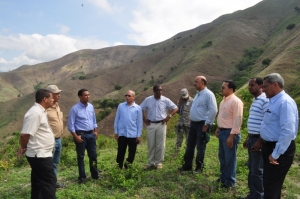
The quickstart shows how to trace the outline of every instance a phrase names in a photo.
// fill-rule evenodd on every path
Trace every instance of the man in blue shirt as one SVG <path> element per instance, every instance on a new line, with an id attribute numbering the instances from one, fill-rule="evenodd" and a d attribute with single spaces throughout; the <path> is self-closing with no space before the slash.
<path id="1" fill-rule="evenodd" d="M 213 122 L 216 116 L 217 112 L 217 105 L 215 95 L 206 87 L 207 81 L 204 76 L 197 76 L 194 81 L 194 85 L 197 90 L 197 93 L 194 99 L 190 112 L 190 116 L 191 122 L 188 139 L 186 151 L 184 157 L 184 164 L 177 170 L 181 171 L 191 171 L 193 162 L 195 146 L 197 145 L 196 167 L 194 172 L 199 173 L 203 171 L 204 165 L 204 159 L 206 147 L 207 140 L 206 139 L 206 134 L 208 131 L 210 126 Z"/>
<path id="2" fill-rule="evenodd" d="M 147 133 L 148 155 L 148 162 L 144 169 L 147 170 L 153 168 L 162 169 L 162 164 L 164 160 L 165 148 L 166 133 L 167 125 L 168 120 L 177 112 L 178 108 L 170 99 L 165 97 L 161 95 L 162 91 L 162 87 L 156 84 L 153 88 L 154 95 L 148 97 L 142 102 L 141 107 L 143 111 L 143 120 L 147 127 Z M 168 111 L 171 113 L 168 116 Z"/>
<path id="3" fill-rule="evenodd" d="M 87 89 L 82 89 L 78 91 L 78 96 L 80 100 L 77 104 L 72 107 L 69 113 L 68 118 L 68 129 L 71 133 L 74 139 L 76 146 L 77 157 L 78 167 L 79 172 L 78 183 L 80 184 L 84 183 L 86 177 L 84 163 L 84 154 L 86 148 L 88 155 L 91 175 L 93 179 L 98 179 L 99 177 L 97 166 L 96 140 L 98 136 L 96 119 L 93 105 L 88 102 L 90 97 L 90 95 Z"/>
<path id="4" fill-rule="evenodd" d="M 283 78 L 277 73 L 273 73 L 263 77 L 263 90 L 269 100 L 269 106 L 264 115 L 260 130 L 263 141 L 262 153 L 263 157 L 263 164 L 264 172 L 263 176 L 264 192 L 264 199 L 280 199 L 282 186 L 287 173 L 292 164 L 296 148 L 294 139 L 296 138 L 298 131 L 298 110 L 295 101 L 283 90 L 284 84 Z"/>
<path id="5" fill-rule="evenodd" d="M 248 185 L 250 192 L 247 196 L 242 199 L 253 199 L 251 198 L 260 199 L 264 199 L 263 178 L 263 164 L 261 148 L 262 146 L 262 140 L 260 136 L 260 128 L 263 117 L 266 110 L 269 104 L 269 100 L 266 97 L 265 93 L 262 92 L 263 79 L 259 77 L 256 77 L 249 80 L 248 89 L 250 93 L 254 96 L 253 102 L 250 107 L 248 121 L 247 125 L 248 129 L 248 135 L 246 139 L 243 144 L 244 148 L 248 149 L 248 166 L 249 170 L 248 179 Z"/>
<path id="6" fill-rule="evenodd" d="M 124 164 L 124 167 L 127 169 L 129 165 L 133 163 L 135 156 L 137 145 L 141 141 L 140 137 L 142 133 L 143 123 L 142 114 L 142 110 L 139 105 L 134 102 L 135 98 L 135 91 L 129 90 L 125 96 L 127 102 L 120 103 L 118 107 L 114 123 L 114 130 L 115 132 L 114 137 L 118 142 L 118 150 L 116 162 L 118 163 L 120 169 L 122 169 Z M 124 163 L 124 159 L 127 147 L 128 145 L 128 157 L 125 164 Z"/>

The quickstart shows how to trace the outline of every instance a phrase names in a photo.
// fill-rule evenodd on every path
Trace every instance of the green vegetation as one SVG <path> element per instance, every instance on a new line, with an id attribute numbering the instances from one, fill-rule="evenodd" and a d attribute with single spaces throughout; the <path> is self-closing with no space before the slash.
<path id="1" fill-rule="evenodd" d="M 268 65 L 269 67 L 269 63 L 270 64 L 272 60 L 268 58 L 267 58 L 263 60 L 262 63 L 263 65 L 267 67 Z"/>
<path id="2" fill-rule="evenodd" d="M 290 24 L 285 28 L 288 30 L 293 30 L 291 29 L 295 28 L 295 24 Z"/>
<path id="3" fill-rule="evenodd" d="M 87 79 L 86 76 L 79 76 L 78 79 L 81 80 Z"/>
<path id="4" fill-rule="evenodd" d="M 212 41 L 209 41 L 205 43 L 202 45 L 202 48 L 204 48 L 208 47 L 212 45 Z"/>
<path id="5" fill-rule="evenodd" d="M 34 86 L 34 90 L 36 91 L 42 88 L 42 84 L 44 83 L 40 82 Z"/>
<path id="6" fill-rule="evenodd" d="M 300 13 L 300 8 L 297 6 L 294 7 L 294 8 L 297 13 Z"/>
<path id="7" fill-rule="evenodd" d="M 236 70 L 233 75 L 232 78 L 236 83 L 238 88 L 245 84 L 249 79 L 251 74 L 251 71 L 256 61 L 263 52 L 263 48 L 251 47 L 245 50 L 242 58 L 239 62 L 239 63 L 235 65 Z"/>
<path id="8" fill-rule="evenodd" d="M 121 90 L 122 86 L 118 84 L 116 85 L 115 85 L 114 89 L 117 90 Z"/>
<path id="9" fill-rule="evenodd" d="M 145 171 L 142 169 L 147 160 L 147 153 L 146 132 L 144 131 L 142 135 L 142 142 L 138 147 L 136 157 L 133 165 L 129 169 L 120 170 L 115 163 L 117 148 L 117 142 L 111 138 L 100 135 L 97 141 L 98 165 L 102 178 L 99 180 L 91 180 L 88 168 L 88 158 L 86 155 L 85 162 L 88 177 L 86 183 L 81 185 L 77 184 L 77 178 L 78 172 L 76 164 L 76 158 L 75 145 L 71 136 L 63 137 L 63 147 L 59 171 L 58 181 L 67 184 L 66 188 L 57 190 L 56 194 L 58 199 L 72 199 L 123 198 L 189 198 L 234 199 L 248 194 L 247 181 L 248 170 L 246 165 L 247 161 L 247 151 L 241 147 L 247 132 L 246 123 L 249 107 L 251 103 L 252 97 L 246 89 L 242 89 L 237 94 L 244 102 L 244 116 L 242 134 L 243 139 L 239 146 L 237 154 L 238 159 L 237 172 L 237 184 L 235 189 L 228 192 L 218 188 L 215 181 L 219 176 L 219 163 L 217 159 L 218 147 L 218 139 L 213 135 L 214 129 L 211 130 L 211 141 L 208 143 L 205 158 L 205 168 L 203 174 L 193 174 L 190 172 L 178 172 L 177 168 L 182 164 L 184 152 L 184 147 L 181 148 L 179 154 L 174 154 L 176 137 L 174 130 L 178 117 L 176 114 L 168 123 L 165 161 L 162 170 L 155 170 Z M 0 142 L 0 178 L 1 182 L 0 191 L 0 198 L 5 199 L 21 199 L 30 197 L 30 168 L 25 157 L 16 158 L 15 154 L 18 147 L 19 132 L 11 135 Z M 294 163 L 290 169 L 286 178 L 283 188 L 283 198 L 288 199 L 295 199 L 299 197 L 300 188 L 297 182 L 300 176 L 299 170 L 300 142 L 299 136 L 296 141 L 297 149 Z M 93 102 L 103 107 L 111 103 L 111 98 L 106 100 Z M 218 104 L 221 100 L 221 96 L 216 94 Z"/>
<path id="10" fill-rule="evenodd" d="M 102 109 L 96 115 L 96 119 L 98 123 L 100 121 L 110 114 L 113 110 L 113 109 L 117 108 L 120 103 L 124 101 L 121 99 L 105 99 L 103 100 L 96 100 L 92 102 L 95 108 L 98 109 Z"/>

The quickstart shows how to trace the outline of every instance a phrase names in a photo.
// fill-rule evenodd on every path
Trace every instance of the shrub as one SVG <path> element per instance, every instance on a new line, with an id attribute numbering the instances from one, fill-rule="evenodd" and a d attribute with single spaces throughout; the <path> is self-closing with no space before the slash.
<path id="1" fill-rule="evenodd" d="M 115 85 L 114 89 L 117 90 L 121 90 L 122 86 L 120 85 Z"/>
<path id="2" fill-rule="evenodd" d="M 285 28 L 288 30 L 293 30 L 291 29 L 295 28 L 295 24 L 290 24 Z"/>
<path id="3" fill-rule="evenodd" d="M 268 66 L 270 65 L 268 64 L 270 64 L 272 60 L 268 58 L 267 58 L 263 60 L 262 63 L 263 65 Z"/>
<path id="4" fill-rule="evenodd" d="M 77 79 L 82 80 L 87 79 L 86 76 L 79 76 L 79 78 Z"/>
<path id="5" fill-rule="evenodd" d="M 212 41 L 207 41 L 209 42 L 204 43 L 202 47 L 203 48 L 204 48 L 208 47 L 212 45 Z"/>

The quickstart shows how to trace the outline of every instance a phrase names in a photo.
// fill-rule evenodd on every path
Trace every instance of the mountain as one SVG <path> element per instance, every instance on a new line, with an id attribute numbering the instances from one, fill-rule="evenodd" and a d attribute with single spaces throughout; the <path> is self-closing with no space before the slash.
<path id="1" fill-rule="evenodd" d="M 297 97 L 298 93 L 296 89 L 299 85 L 300 53 L 300 13 L 296 12 L 295 7 L 300 5 L 299 0 L 264 0 L 254 6 L 247 9 L 224 15 L 211 22 L 177 34 L 165 41 L 147 46 L 119 46 L 94 50 L 81 50 L 67 55 L 56 60 L 29 66 L 22 66 L 10 72 L 0 73 L 0 131 L 2 135 L 21 130 L 24 113 L 33 105 L 35 89 L 45 87 L 50 84 L 56 84 L 63 91 L 60 103 L 61 108 L 65 115 L 65 121 L 70 107 L 78 101 L 77 92 L 80 88 L 87 88 L 90 92 L 92 100 L 111 98 L 123 98 L 124 93 L 129 89 L 135 90 L 138 95 L 136 101 L 140 104 L 144 98 L 152 94 L 152 85 L 157 84 L 162 84 L 163 94 L 175 102 L 181 89 L 185 87 L 194 95 L 193 81 L 196 75 L 204 75 L 209 81 L 208 87 L 215 91 L 219 89 L 223 80 L 241 77 L 246 84 L 249 76 L 263 76 L 272 72 L 278 72 L 284 77 L 286 84 L 286 90 L 293 93 L 293 97 Z M 244 71 L 237 70 L 236 66 L 243 57 L 245 49 L 256 47 L 263 50 L 262 54 L 256 59 L 252 66 Z M 101 134 L 112 134 L 112 128 L 114 112 L 104 120 L 99 123 Z M 261 63 L 264 59 L 272 60 L 268 66 Z M 291 24 L 295 24 L 295 28 L 289 29 L 285 28 Z M 121 86 L 121 90 L 115 90 L 115 86 Z"/>

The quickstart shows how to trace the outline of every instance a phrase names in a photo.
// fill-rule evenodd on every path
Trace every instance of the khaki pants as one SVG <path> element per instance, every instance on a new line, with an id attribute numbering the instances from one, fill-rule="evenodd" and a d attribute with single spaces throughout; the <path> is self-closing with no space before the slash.
<path id="1" fill-rule="evenodd" d="M 162 165 L 162 163 L 164 160 L 165 149 L 166 133 L 167 126 L 166 124 L 158 123 L 150 123 L 149 127 L 148 125 L 147 128 L 147 133 L 148 153 L 148 165 L 150 166 L 154 165 L 152 166 Z"/>

